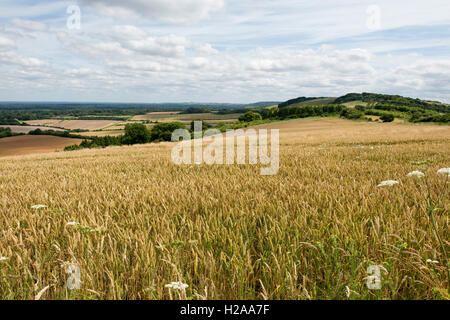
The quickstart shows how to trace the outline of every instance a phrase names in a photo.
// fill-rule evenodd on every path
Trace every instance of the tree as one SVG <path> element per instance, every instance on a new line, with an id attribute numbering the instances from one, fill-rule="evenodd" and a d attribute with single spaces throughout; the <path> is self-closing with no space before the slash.
<path id="1" fill-rule="evenodd" d="M 160 123 L 154 126 L 151 130 L 151 141 L 171 141 L 172 137 L 172 133 L 177 129 L 186 129 L 185 125 L 183 123 L 177 122 L 172 122 L 170 123 Z"/>
<path id="2" fill-rule="evenodd" d="M 127 124 L 125 127 L 125 133 L 122 139 L 123 144 L 129 144 L 127 145 L 138 144 L 142 144 L 150 142 L 151 133 L 150 132 L 144 124 L 139 123 L 135 123 L 133 124 Z"/>
<path id="3" fill-rule="evenodd" d="M 194 129 L 195 123 L 196 122 L 201 122 L 202 124 L 202 131 L 208 130 L 208 129 L 212 127 L 211 125 L 204 121 L 200 120 L 193 120 L 190 124 L 190 131 L 192 131 L 193 132 L 195 128 Z"/>
<path id="4" fill-rule="evenodd" d="M 353 109 L 346 108 L 342 110 L 340 116 L 349 119 L 360 119 L 364 117 L 364 112 Z"/>
<path id="5" fill-rule="evenodd" d="M 393 122 L 395 118 L 393 114 L 388 113 L 383 115 L 379 118 L 384 122 Z"/>
<path id="6" fill-rule="evenodd" d="M 257 113 L 250 111 L 239 117 L 239 121 L 242 122 L 250 122 L 260 120 L 262 120 L 262 116 L 258 113 Z"/>

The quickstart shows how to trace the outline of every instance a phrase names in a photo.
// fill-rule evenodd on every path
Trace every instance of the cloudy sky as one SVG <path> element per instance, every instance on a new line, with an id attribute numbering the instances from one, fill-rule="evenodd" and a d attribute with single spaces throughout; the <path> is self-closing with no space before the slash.
<path id="1" fill-rule="evenodd" d="M 66 1 L 0 0 L 0 101 L 91 101 L 114 102 L 251 102 L 269 100 L 284 100 L 300 96 L 338 96 L 350 92 L 372 92 L 396 94 L 450 102 L 450 1 L 446 0 L 241 0 L 91 0 Z"/>

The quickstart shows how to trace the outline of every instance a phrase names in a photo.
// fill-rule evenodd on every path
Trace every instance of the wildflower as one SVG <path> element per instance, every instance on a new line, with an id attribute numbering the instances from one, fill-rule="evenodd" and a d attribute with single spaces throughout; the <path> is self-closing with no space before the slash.
<path id="1" fill-rule="evenodd" d="M 395 185 L 398 184 L 399 184 L 399 182 L 394 180 L 386 180 L 388 181 L 383 181 L 377 186 L 379 187 L 390 186 L 390 187 Z"/>
<path id="2" fill-rule="evenodd" d="M 183 290 L 187 288 L 188 287 L 190 287 L 186 284 L 181 282 L 171 282 L 171 283 L 164 286 L 167 288 L 171 288 L 179 290 Z"/>
<path id="3" fill-rule="evenodd" d="M 407 177 L 414 177 L 414 176 L 418 178 L 421 178 L 425 176 L 425 174 L 423 172 L 419 171 L 413 171 L 409 173 L 408 173 Z"/>
<path id="4" fill-rule="evenodd" d="M 439 264 L 439 261 L 435 260 L 427 259 L 426 262 L 429 263 L 435 264 Z"/>
<path id="5" fill-rule="evenodd" d="M 33 209 L 38 209 L 47 208 L 48 206 L 40 204 L 36 205 L 34 205 L 30 208 Z"/>
<path id="6" fill-rule="evenodd" d="M 65 225 L 68 226 L 76 226 L 80 224 L 77 222 L 69 222 Z"/>
<path id="7" fill-rule="evenodd" d="M 450 168 L 442 168 L 438 170 L 437 173 L 440 174 L 447 174 L 450 178 Z"/>
<path id="8" fill-rule="evenodd" d="M 0 261 L 5 261 L 9 259 L 8 257 L 0 257 Z"/>

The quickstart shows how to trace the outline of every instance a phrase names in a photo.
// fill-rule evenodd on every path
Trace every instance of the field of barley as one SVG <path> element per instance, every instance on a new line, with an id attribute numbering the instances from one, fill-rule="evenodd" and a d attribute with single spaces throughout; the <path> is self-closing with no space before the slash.
<path id="1" fill-rule="evenodd" d="M 445 251 L 450 252 L 449 212 L 450 206 L 448 176 L 437 173 L 438 169 L 450 167 L 450 126 L 355 122 L 338 119 L 310 119 L 269 124 L 261 128 L 280 129 L 280 170 L 276 176 L 261 176 L 259 165 L 174 165 L 171 160 L 172 143 L 167 143 L 0 158 L 0 299 L 355 299 L 446 299 L 449 285 L 445 257 L 429 216 L 430 205 Z M 373 291 L 367 287 L 368 268 L 373 265 L 381 266 L 381 288 Z M 78 265 L 81 282 L 79 291 L 66 288 L 68 265 Z M 188 284 L 182 291 L 165 285 L 178 281 Z M 426 172 L 427 177 L 406 177 L 414 169 Z M 376 187 L 384 180 L 398 180 L 398 184 L 388 187 Z M 48 207 L 32 207 L 40 204 Z"/>

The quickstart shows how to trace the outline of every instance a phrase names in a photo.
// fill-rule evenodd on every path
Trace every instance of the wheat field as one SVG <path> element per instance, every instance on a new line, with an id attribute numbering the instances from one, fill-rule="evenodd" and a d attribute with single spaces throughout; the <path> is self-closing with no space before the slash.
<path id="1" fill-rule="evenodd" d="M 280 170 L 276 176 L 261 176 L 257 165 L 174 165 L 170 158 L 172 143 L 167 143 L 0 158 L 0 258 L 0 299 L 9 299 L 369 299 L 446 299 L 448 283 L 444 256 L 431 224 L 423 192 L 425 179 L 407 178 L 408 172 L 425 169 L 412 163 L 430 158 L 427 170 L 431 196 L 436 200 L 436 223 L 445 247 L 449 252 L 449 188 L 445 176 L 436 173 L 437 169 L 450 167 L 450 127 L 434 125 L 384 124 L 331 119 L 282 122 L 261 126 L 280 129 Z M 372 265 L 383 266 L 381 290 L 369 290 L 366 283 L 367 268 Z M 79 290 L 69 290 L 65 286 L 68 276 L 65 269 L 69 263 L 79 266 L 82 284 Z M 184 292 L 164 287 L 175 280 L 189 285 Z M 376 187 L 380 182 L 389 179 L 399 180 L 399 185 L 385 188 Z M 32 210 L 37 203 L 48 207 Z"/>

